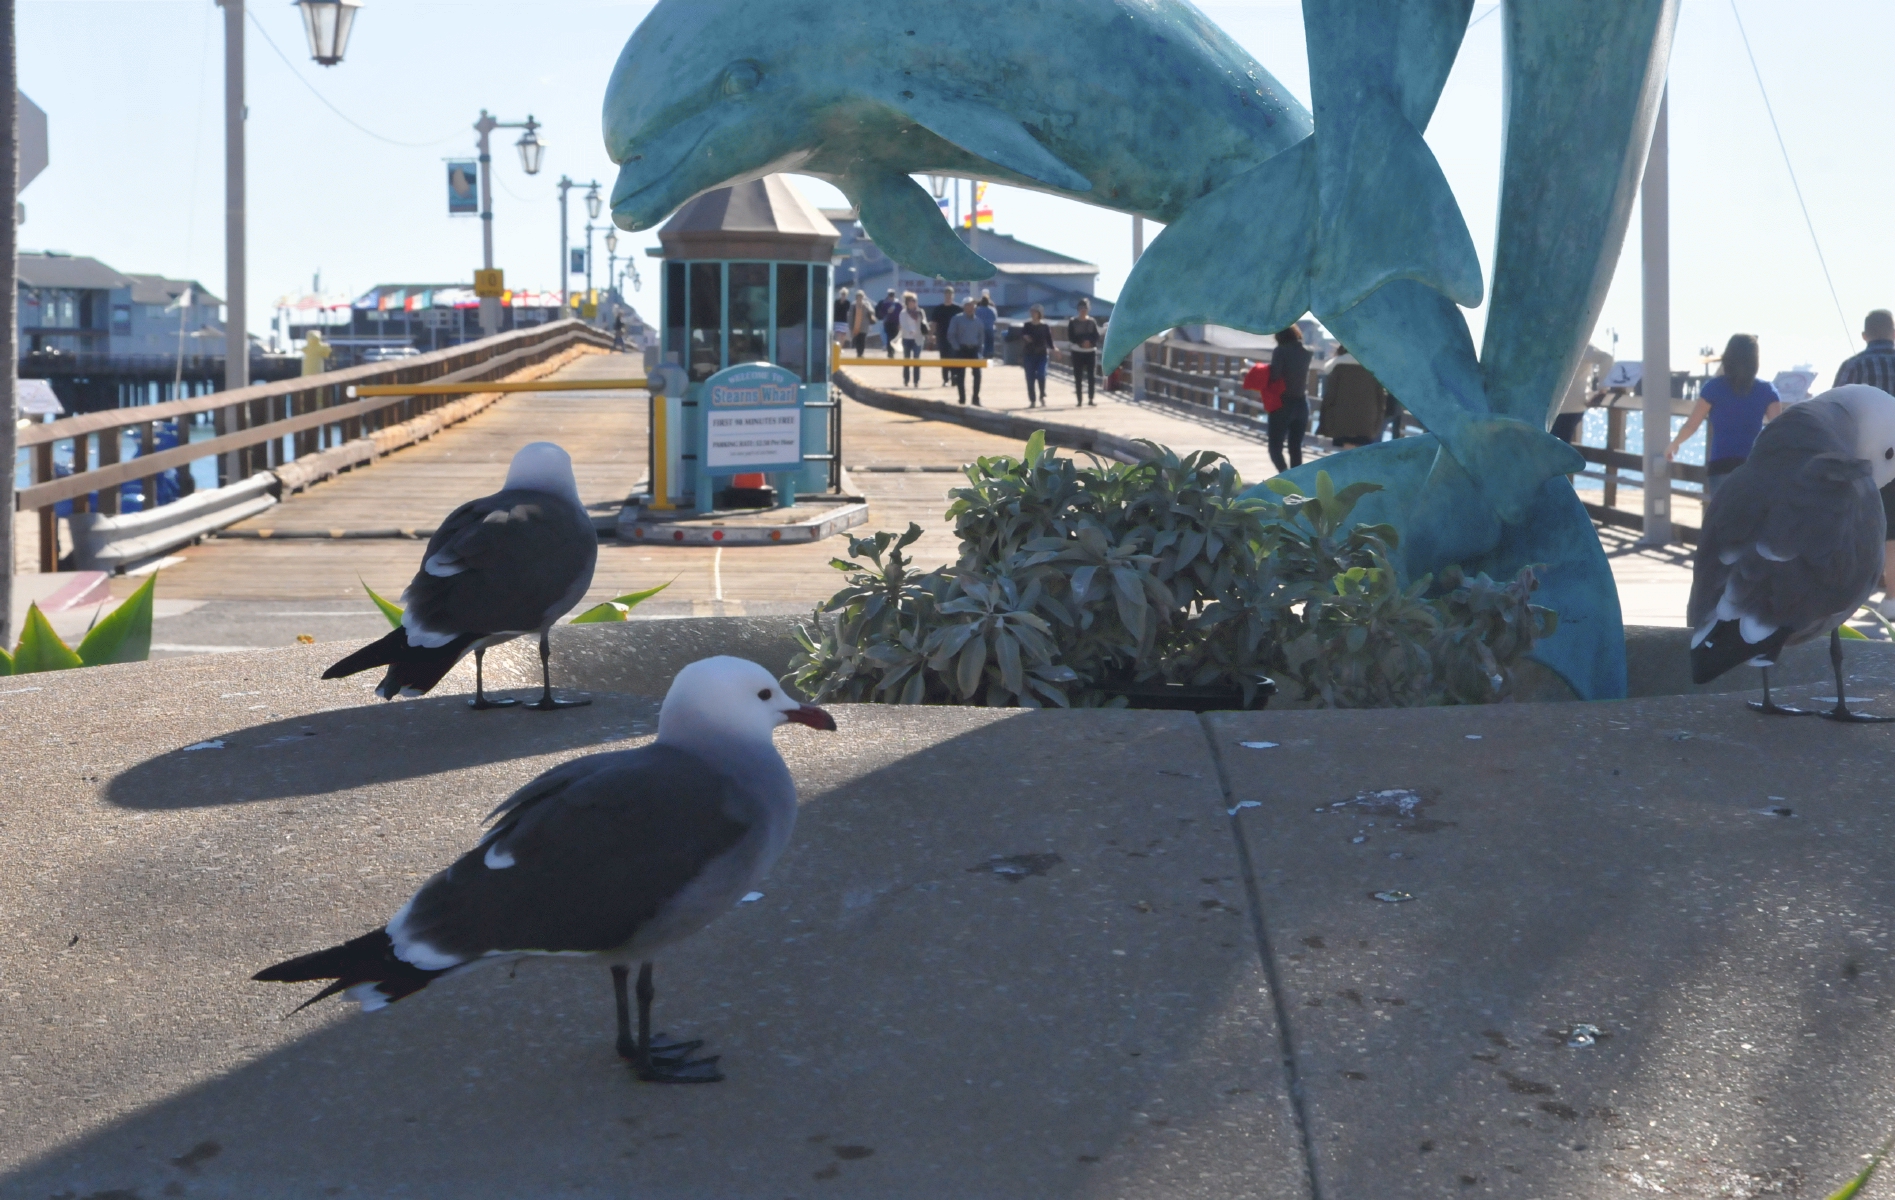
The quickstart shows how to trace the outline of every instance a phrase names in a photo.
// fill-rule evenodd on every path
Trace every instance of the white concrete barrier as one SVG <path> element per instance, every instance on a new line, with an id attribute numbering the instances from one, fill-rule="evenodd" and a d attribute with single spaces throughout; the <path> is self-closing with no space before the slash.
<path id="1" fill-rule="evenodd" d="M 260 472 L 237 484 L 197 493 L 174 503 L 146 511 L 114 516 L 93 513 L 75 514 L 70 520 L 78 569 L 112 571 L 190 543 L 195 539 L 266 510 L 277 503 L 278 479 L 270 472 Z"/>

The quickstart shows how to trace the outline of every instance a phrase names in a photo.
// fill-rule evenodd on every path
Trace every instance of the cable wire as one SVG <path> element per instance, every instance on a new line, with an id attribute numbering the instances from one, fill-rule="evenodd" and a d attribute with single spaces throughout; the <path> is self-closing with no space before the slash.
<path id="1" fill-rule="evenodd" d="M 1850 353 L 1854 352 L 1854 335 L 1839 299 L 1835 286 L 1781 132 L 1735 0 L 1730 0 L 1730 6 L 1748 57 L 1774 133 L 1816 253 L 1838 315 L 1845 332 L 1845 339 Z"/>
<path id="2" fill-rule="evenodd" d="M 246 7 L 246 14 L 259 33 L 294 77 L 321 103 L 342 120 L 359 131 L 381 142 L 405 148 L 424 148 L 441 145 L 454 139 L 458 134 L 428 142 L 409 142 L 386 137 L 364 126 L 340 110 L 317 90 L 299 71 L 273 40 L 257 17 L 254 9 Z"/>

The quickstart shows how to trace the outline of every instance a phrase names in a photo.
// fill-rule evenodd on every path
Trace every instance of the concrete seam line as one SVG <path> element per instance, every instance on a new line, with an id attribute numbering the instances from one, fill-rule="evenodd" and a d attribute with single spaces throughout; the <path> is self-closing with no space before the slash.
<path id="1" fill-rule="evenodd" d="M 1261 895 L 1253 862 L 1238 812 L 1233 811 L 1237 806 L 1226 763 L 1208 714 L 1199 713 L 1198 722 L 1214 762 L 1243 879 L 1252 930 L 1275 1015 L 1283 1070 L 1292 1113 L 1303 1150 L 1311 1200 L 1323 1200 L 1315 1145 L 1290 1022 L 1290 1015 L 1275 956 L 1264 921 Z"/>

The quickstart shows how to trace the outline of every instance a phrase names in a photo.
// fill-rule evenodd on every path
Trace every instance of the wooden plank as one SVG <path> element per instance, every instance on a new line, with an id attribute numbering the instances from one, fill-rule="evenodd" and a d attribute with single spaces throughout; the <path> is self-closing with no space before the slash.
<path id="1" fill-rule="evenodd" d="M 587 380 L 552 380 L 503 382 L 475 389 L 463 384 L 443 383 L 364 385 L 349 387 L 349 393 L 356 396 L 419 395 L 460 395 L 473 391 L 506 393 L 531 392 L 609 390 L 644 390 L 648 380 L 640 378 Z"/>

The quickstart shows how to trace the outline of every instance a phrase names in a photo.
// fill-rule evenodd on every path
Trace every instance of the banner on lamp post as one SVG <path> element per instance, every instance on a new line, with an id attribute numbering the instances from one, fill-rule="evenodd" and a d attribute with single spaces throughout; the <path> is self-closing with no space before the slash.
<path id="1" fill-rule="evenodd" d="M 450 215 L 477 215 L 479 211 L 478 162 L 471 160 L 452 160 L 447 163 L 448 199 L 448 210 Z"/>

